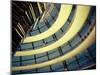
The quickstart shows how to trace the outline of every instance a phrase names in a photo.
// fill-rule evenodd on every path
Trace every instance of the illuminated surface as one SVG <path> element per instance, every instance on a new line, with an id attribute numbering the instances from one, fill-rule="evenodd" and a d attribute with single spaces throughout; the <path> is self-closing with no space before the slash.
<path id="1" fill-rule="evenodd" d="M 72 5 L 61 5 L 61 8 L 57 19 L 53 25 L 51 26 L 53 27 L 49 27 L 51 28 L 46 31 L 42 33 L 35 36 L 27 37 L 24 39 L 24 43 L 37 41 L 48 37 L 58 31 L 64 24 L 68 18 L 70 14 L 72 7 Z M 67 13 L 66 14 L 66 12 L 67 12 Z"/>
<path id="2" fill-rule="evenodd" d="M 88 13 L 90 8 L 90 6 L 77 6 L 77 8 L 75 16 L 71 24 L 72 24 L 67 33 L 67 30 L 65 34 L 61 39 L 60 39 L 56 42 L 48 46 L 38 49 L 34 50 L 30 50 L 18 52 L 16 52 L 15 56 L 23 56 L 35 54 L 46 52 L 50 50 L 54 50 L 53 49 L 58 47 L 62 45 L 66 42 L 73 38 L 76 34 L 82 27 L 84 24 L 84 22 L 87 18 Z M 79 20 L 79 17 L 83 17 L 81 18 Z M 60 20 L 58 23 L 59 25 Z M 47 33 L 46 35 L 48 35 Z M 77 28 L 77 26 L 78 26 L 78 27 Z M 61 44 L 61 42 L 62 42 L 62 43 Z"/>
<path id="3" fill-rule="evenodd" d="M 50 65 L 55 64 L 59 62 L 64 61 L 66 59 L 70 58 L 75 55 L 79 53 L 85 49 L 89 47 L 87 46 L 90 46 L 92 42 L 93 43 L 95 40 L 95 27 L 94 27 L 90 34 L 87 38 L 87 40 L 86 38 L 84 42 L 81 43 L 83 44 L 81 44 L 70 52 L 62 56 L 52 60 L 38 64 L 28 65 L 29 66 L 15 67 L 11 69 L 16 71 L 17 70 L 21 70 L 30 69 L 42 67 Z"/>
<path id="4" fill-rule="evenodd" d="M 64 71 L 81 70 L 90 68 L 96 65 L 96 52 L 95 31 L 95 23 L 96 25 L 95 19 L 96 17 L 95 12 L 95 7 L 93 6 L 92 5 L 90 9 L 90 6 L 78 5 L 71 5 L 74 6 L 70 9 L 69 13 L 69 17 L 67 18 L 66 19 L 62 26 L 55 32 L 52 34 L 48 34 L 51 36 L 49 36 L 46 34 L 48 37 L 39 39 L 37 38 L 36 37 L 37 41 L 33 40 L 32 40 L 29 42 L 22 42 L 18 47 L 15 56 L 12 57 L 12 73 L 15 74 L 21 74 L 32 73 L 51 72 Z M 45 32 L 52 28 L 54 24 L 57 20 L 58 16 L 55 16 L 55 14 L 59 14 L 60 12 L 60 10 L 59 11 L 54 13 L 54 12 L 49 13 L 49 16 L 46 15 L 46 19 L 42 19 L 36 26 L 35 28 L 26 34 L 27 37 L 31 37 L 35 36 L 40 35 Z M 54 9 L 52 11 L 60 9 L 61 9 L 60 4 L 55 4 L 56 8 L 52 8 Z M 27 53 L 23 53 L 25 52 L 29 52 L 29 54 Z M 17 52 L 19 52 L 18 55 L 17 57 Z M 52 14 L 53 16 L 53 17 L 51 16 Z M 54 30 L 53 28 L 53 30 L 52 33 Z M 34 50 L 32 51 L 29 50 Z M 19 53 L 22 52 L 21 54 Z M 45 37 L 44 35 L 43 37 Z M 79 10 L 81 11 L 78 11 Z M 44 15 L 45 17 L 45 14 Z M 49 47 L 51 48 L 48 48 Z M 29 56 L 26 56 L 27 55 Z"/>

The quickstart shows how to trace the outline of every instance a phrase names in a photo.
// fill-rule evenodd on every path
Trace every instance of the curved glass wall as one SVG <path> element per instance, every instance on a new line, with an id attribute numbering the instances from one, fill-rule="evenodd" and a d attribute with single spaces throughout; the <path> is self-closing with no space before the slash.
<path id="1" fill-rule="evenodd" d="M 52 60 L 62 56 L 70 52 L 75 48 L 79 46 L 89 35 L 92 31 L 95 26 L 96 22 L 96 8 L 95 6 L 91 6 L 89 13 L 85 22 L 84 23 L 83 27 L 78 32 L 73 38 L 64 44 L 52 50 L 45 52 L 37 54 L 35 54 L 27 56 L 15 56 L 17 55 L 12 56 L 12 67 L 14 67 L 27 66 L 31 64 L 35 64 L 44 63 L 44 62 Z M 50 72 L 65 71 L 83 70 L 88 69 L 95 69 L 96 63 L 96 41 L 94 41 L 90 46 L 81 52 L 74 56 L 70 57 L 70 58 L 58 63 L 47 66 L 42 67 L 32 68 L 24 70 L 18 70 L 12 71 L 13 74 L 17 74 L 32 73 Z M 70 15 L 66 21 L 66 22 L 57 32 L 50 36 L 41 40 L 40 40 L 33 42 L 26 43 L 22 42 L 17 48 L 17 51 L 25 51 L 33 49 L 33 50 L 36 49 L 40 48 L 42 50 L 41 48 L 47 46 L 48 46 L 54 43 L 64 36 L 66 31 L 70 29 L 72 21 L 73 21 L 76 14 L 77 6 L 79 5 L 73 5 L 72 8 Z M 31 29 L 26 35 L 26 37 L 33 36 L 37 35 L 46 31 L 51 27 L 58 17 L 59 12 L 62 4 L 44 3 L 46 4 L 46 8 L 48 8 L 49 9 L 44 11 L 48 13 L 49 14 L 45 14 L 43 18 L 36 24 L 35 28 Z M 84 4 L 83 6 L 85 7 Z M 79 19 L 81 18 L 80 16 Z"/>

